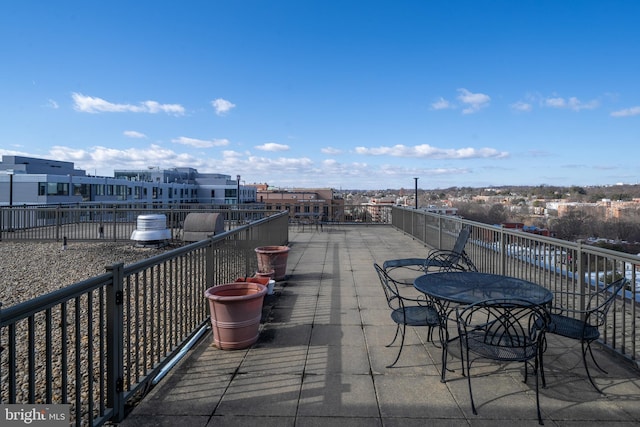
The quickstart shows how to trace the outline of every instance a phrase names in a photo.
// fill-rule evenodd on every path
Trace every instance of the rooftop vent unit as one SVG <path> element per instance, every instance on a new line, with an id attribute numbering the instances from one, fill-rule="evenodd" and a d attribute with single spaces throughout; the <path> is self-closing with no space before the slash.
<path id="1" fill-rule="evenodd" d="M 162 214 L 149 214 L 145 215 L 139 215 L 137 218 L 137 227 L 133 232 L 130 239 L 138 242 L 138 245 L 143 246 L 159 246 L 165 244 L 171 237 L 171 233 L 166 224 L 166 215 Z"/>
<path id="2" fill-rule="evenodd" d="M 222 214 L 216 213 L 192 213 L 187 214 L 184 222 L 183 231 L 183 240 L 186 242 L 193 242 L 203 240 L 209 238 L 214 235 L 224 232 L 224 218 Z"/>

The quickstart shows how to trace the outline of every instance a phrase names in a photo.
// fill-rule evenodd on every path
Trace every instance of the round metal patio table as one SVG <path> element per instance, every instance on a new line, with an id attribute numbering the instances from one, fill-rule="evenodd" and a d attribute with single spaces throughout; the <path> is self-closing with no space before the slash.
<path id="1" fill-rule="evenodd" d="M 441 273 L 430 273 L 417 277 L 414 282 L 415 288 L 436 300 L 465 305 L 488 299 L 501 298 L 513 298 L 524 299 L 538 305 L 545 305 L 551 302 L 553 297 L 551 291 L 537 284 L 526 280 L 513 277 L 494 274 L 474 272 L 443 272 Z"/>
<path id="2" fill-rule="evenodd" d="M 447 325 L 447 321 L 451 312 L 455 306 L 471 304 L 489 299 L 523 299 L 537 305 L 547 305 L 552 301 L 553 295 L 551 291 L 535 283 L 522 279 L 503 275 L 474 272 L 443 272 L 439 273 L 430 273 L 417 277 L 414 281 L 414 287 L 423 293 L 438 306 L 442 325 L 439 329 L 439 334 L 442 347 L 442 368 L 441 381 L 445 382 L 446 363 L 448 343 L 456 338 L 450 338 Z"/>

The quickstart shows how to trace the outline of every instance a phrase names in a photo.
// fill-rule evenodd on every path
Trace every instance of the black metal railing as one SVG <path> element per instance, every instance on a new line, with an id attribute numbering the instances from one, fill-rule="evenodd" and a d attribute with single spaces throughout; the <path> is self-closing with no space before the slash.
<path id="1" fill-rule="evenodd" d="M 221 205 L 191 204 L 109 203 L 88 204 L 0 206 L 0 240 L 15 241 L 62 241 L 66 238 L 70 241 L 93 241 L 97 240 L 120 241 L 129 240 L 137 226 L 137 219 L 140 215 L 157 214 L 165 214 L 167 226 L 173 240 L 180 240 L 186 216 L 190 213 L 216 213 L 222 215 L 226 231 L 262 218 L 280 213 L 280 210 L 268 210 L 261 204 Z M 331 213 L 325 212 L 325 206 L 308 202 L 302 202 L 289 210 L 289 220 L 291 224 L 300 224 L 301 219 L 307 220 L 312 219 L 315 225 L 328 225 L 348 223 L 386 224 L 391 223 L 391 206 L 385 205 L 359 204 L 342 205 L 333 209 Z"/>
<path id="2" fill-rule="evenodd" d="M 65 238 L 78 241 L 101 240 L 128 240 L 136 228 L 138 216 L 148 214 L 164 214 L 172 239 L 178 239 L 185 219 L 188 214 L 198 212 L 222 214 L 226 231 L 279 212 L 273 211 L 265 211 L 261 205 L 211 205 L 195 204 L 191 205 L 137 204 L 74 204 L 72 205 L 25 206 L 0 207 L 0 240 L 38 240 L 61 241 Z"/>
<path id="3" fill-rule="evenodd" d="M 581 298 L 572 302 L 576 308 L 584 307 L 590 295 L 605 284 L 625 276 L 631 284 L 618 298 L 602 330 L 601 342 L 608 348 L 637 365 L 640 361 L 640 335 L 637 330 L 638 309 L 640 301 L 640 256 L 599 248 L 580 242 L 569 242 L 524 231 L 478 223 L 451 216 L 444 216 L 407 208 L 394 207 L 392 213 L 392 223 L 394 227 L 433 248 L 451 249 L 462 226 L 471 227 L 471 235 L 464 249 L 479 271 L 516 277 L 535 282 L 553 291 L 568 291 L 581 294 Z"/>
<path id="4" fill-rule="evenodd" d="M 70 404 L 72 421 L 76 425 L 101 425 L 109 421 L 117 422 L 123 419 L 126 403 L 143 394 L 176 354 L 208 325 L 209 314 L 203 292 L 209 287 L 234 281 L 238 277 L 251 276 L 257 269 L 256 246 L 288 244 L 288 214 L 284 212 L 236 228 L 208 239 L 187 245 L 130 265 L 118 264 L 108 267 L 106 273 L 25 302 L 0 310 L 0 403 Z"/>

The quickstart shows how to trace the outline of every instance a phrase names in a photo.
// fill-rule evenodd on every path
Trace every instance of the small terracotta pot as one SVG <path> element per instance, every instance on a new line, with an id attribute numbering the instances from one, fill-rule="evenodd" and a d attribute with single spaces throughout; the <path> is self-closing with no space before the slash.
<path id="1" fill-rule="evenodd" d="M 268 271 L 262 271 L 260 270 L 255 273 L 255 277 L 262 278 L 273 279 L 273 278 L 275 275 L 275 270 L 272 269 Z"/>

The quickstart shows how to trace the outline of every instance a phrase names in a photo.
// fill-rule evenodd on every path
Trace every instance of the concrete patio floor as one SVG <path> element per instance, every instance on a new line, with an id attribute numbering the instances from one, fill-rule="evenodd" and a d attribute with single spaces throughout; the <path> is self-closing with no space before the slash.
<path id="1" fill-rule="evenodd" d="M 389 226 L 363 226 L 327 226 L 322 231 L 307 227 L 304 231 L 291 227 L 287 279 L 277 284 L 275 294 L 266 297 L 259 341 L 247 350 L 224 351 L 214 348 L 210 331 L 132 411 L 119 426 L 279 426 L 404 426 L 491 426 L 499 424 L 536 426 L 535 382 L 531 375 L 527 384 L 523 383 L 522 364 L 501 365 L 477 363 L 472 366 L 472 384 L 478 415 L 472 414 L 466 377 L 461 376 L 459 358 L 450 355 L 446 384 L 440 381 L 441 349 L 427 340 L 427 329 L 409 328 L 402 356 L 394 369 L 385 367 L 395 359 L 398 347 L 386 348 L 395 331 L 373 263 L 393 258 L 412 257 L 428 253 L 423 245 Z M 597 393 L 587 380 L 582 363 L 579 343 L 549 336 L 549 347 L 544 357 L 547 387 L 540 390 L 540 404 L 545 426 L 636 426 L 640 424 L 640 373 L 594 345 L 596 356 L 608 373 L 592 372 L 604 394 Z"/>

